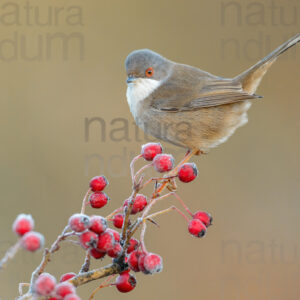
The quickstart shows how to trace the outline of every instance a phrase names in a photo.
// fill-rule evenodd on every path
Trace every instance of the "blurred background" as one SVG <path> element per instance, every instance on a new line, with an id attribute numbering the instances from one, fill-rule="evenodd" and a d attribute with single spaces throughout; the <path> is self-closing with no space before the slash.
<path id="1" fill-rule="evenodd" d="M 110 204 L 100 212 L 88 209 L 88 214 L 99 213 L 105 215 L 119 206 L 131 193 L 128 163 L 140 150 L 142 144 L 156 139 L 146 136 L 135 126 L 127 105 L 124 60 L 133 49 L 149 48 L 173 60 L 192 65 L 221 76 L 234 76 L 253 64 L 287 39 L 299 32 L 300 4 L 298 0 L 232 1 L 167 0 L 163 1 L 81 1 L 77 0 L 42 1 L 2 1 L 0 8 L 1 34 L 0 46 L 1 118 L 0 174 L 1 178 L 0 227 L 0 255 L 17 240 L 10 227 L 18 213 L 31 213 L 36 221 L 36 230 L 44 234 L 48 246 L 62 230 L 71 214 L 79 211 L 90 177 L 104 173 L 110 182 L 107 192 L 111 198 Z M 179 193 L 193 211 L 200 209 L 210 212 L 214 218 L 214 226 L 210 227 L 206 238 L 197 240 L 189 235 L 184 220 L 175 214 L 159 218 L 160 229 L 148 225 L 146 241 L 149 250 L 160 254 L 164 260 L 164 271 L 156 276 L 137 275 L 138 285 L 133 292 L 122 296 L 115 288 L 102 290 L 95 298 L 126 299 L 187 299 L 246 300 L 255 299 L 288 300 L 299 299 L 300 229 L 299 154 L 300 138 L 299 103 L 300 45 L 283 54 L 271 68 L 257 92 L 265 98 L 255 102 L 249 112 L 249 123 L 238 130 L 228 142 L 204 156 L 194 158 L 199 170 L 199 178 L 189 185 L 179 184 Z M 0 296 L 1 300 L 14 299 L 18 294 L 18 282 L 29 282 L 31 272 L 40 262 L 42 253 L 32 254 L 21 251 L 0 275 Z M 49 265 L 47 271 L 58 277 L 65 272 L 79 270 L 84 258 L 83 250 L 65 243 Z M 85 300 L 98 284 L 99 280 L 79 288 L 78 293 Z M 175 156 L 177 161 L 182 157 L 183 151 L 165 143 L 164 148 Z M 104 262 L 93 262 L 93 268 L 108 263 L 108 259 Z M 171 201 L 159 204 L 161 208 L 170 206 Z"/>

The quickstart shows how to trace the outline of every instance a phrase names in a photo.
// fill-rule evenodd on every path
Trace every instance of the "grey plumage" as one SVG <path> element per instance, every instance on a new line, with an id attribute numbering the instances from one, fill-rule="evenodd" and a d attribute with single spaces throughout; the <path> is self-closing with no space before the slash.
<path id="1" fill-rule="evenodd" d="M 247 111 L 251 104 L 250 100 L 261 97 L 254 94 L 263 76 L 278 56 L 300 41 L 300 33 L 279 47 L 252 67 L 234 78 L 225 78 L 216 76 L 194 67 L 173 62 L 150 50 L 145 49 L 132 52 L 126 60 L 126 67 L 127 75 L 131 78 L 135 78 L 136 82 L 130 85 L 127 96 L 135 121 L 144 131 L 156 137 L 185 148 L 207 151 L 225 141 L 239 127 L 247 123 Z M 149 79 L 145 72 L 148 68 L 152 68 L 154 72 Z M 144 95 L 138 98 L 131 95 Z M 133 94 L 136 90 L 141 92 Z"/>

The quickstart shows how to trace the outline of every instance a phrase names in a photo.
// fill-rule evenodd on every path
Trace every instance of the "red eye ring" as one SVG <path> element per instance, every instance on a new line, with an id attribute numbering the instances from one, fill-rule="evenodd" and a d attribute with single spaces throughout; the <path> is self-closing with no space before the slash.
<path id="1" fill-rule="evenodd" d="M 151 67 L 149 67 L 145 72 L 146 77 L 152 77 L 154 74 L 154 69 Z"/>

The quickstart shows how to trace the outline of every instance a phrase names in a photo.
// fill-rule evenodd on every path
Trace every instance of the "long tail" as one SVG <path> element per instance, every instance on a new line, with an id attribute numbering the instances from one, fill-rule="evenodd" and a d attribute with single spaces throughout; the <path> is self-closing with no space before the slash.
<path id="1" fill-rule="evenodd" d="M 244 90 L 250 94 L 254 93 L 260 83 L 261 80 L 271 65 L 276 61 L 277 57 L 283 53 L 291 47 L 300 42 L 300 34 L 293 37 L 286 42 L 281 45 L 268 55 L 253 66 L 236 77 L 234 79 L 241 83 Z"/>

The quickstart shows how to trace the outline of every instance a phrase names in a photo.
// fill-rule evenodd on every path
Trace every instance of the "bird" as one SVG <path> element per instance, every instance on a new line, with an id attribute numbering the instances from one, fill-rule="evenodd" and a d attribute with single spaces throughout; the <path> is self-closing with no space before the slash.
<path id="1" fill-rule="evenodd" d="M 247 123 L 247 113 L 254 99 L 263 98 L 255 93 L 263 77 L 267 71 L 280 55 L 300 41 L 299 33 L 281 45 L 268 55 L 251 67 L 234 78 L 226 78 L 214 75 L 192 66 L 174 62 L 151 50 L 147 49 L 135 50 L 128 55 L 125 61 L 125 65 L 127 77 L 127 90 L 126 95 L 130 110 L 137 125 L 148 134 L 167 142 L 186 149 L 194 154 L 207 153 L 212 149 L 223 143 L 240 127 Z"/>

